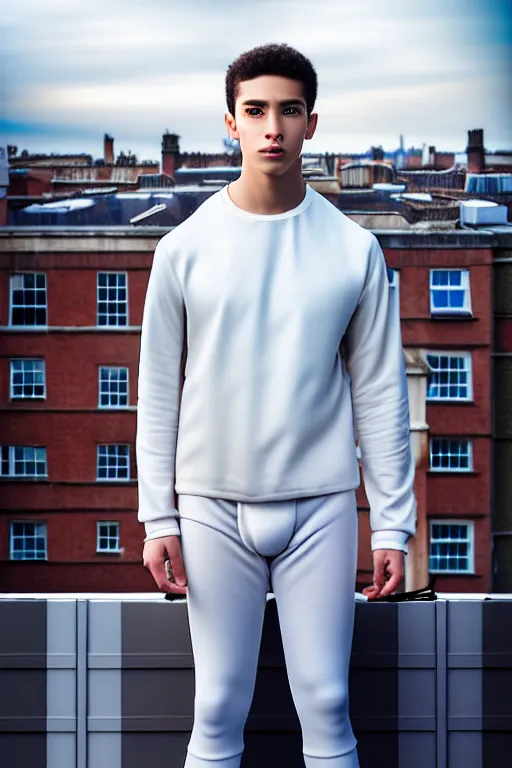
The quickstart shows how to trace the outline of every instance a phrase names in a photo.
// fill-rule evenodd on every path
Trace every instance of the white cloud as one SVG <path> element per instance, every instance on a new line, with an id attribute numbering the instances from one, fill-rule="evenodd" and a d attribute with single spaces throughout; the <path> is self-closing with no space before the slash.
<path id="1" fill-rule="evenodd" d="M 446 149 L 464 146 L 467 128 L 485 127 L 487 146 L 512 144 L 512 125 L 505 103 L 505 91 L 510 73 L 504 46 L 512 44 L 505 34 L 501 0 L 336 0 L 322 0 L 314 5 L 308 0 L 145 0 L 90 0 L 85 4 L 59 0 L 17 0 L 4 11 L 0 33 L 6 42 L 0 55 L 0 64 L 5 73 L 1 86 L 8 118 L 14 126 L 7 139 L 32 150 L 59 151 L 66 128 L 78 151 L 89 151 L 91 133 L 96 127 L 99 138 L 106 129 L 138 153 L 158 157 L 161 132 L 167 127 L 181 135 L 184 149 L 218 149 L 224 136 L 224 80 L 226 67 L 239 53 L 263 42 L 289 42 L 311 58 L 318 72 L 320 122 L 317 136 L 304 150 L 365 149 L 369 143 L 396 143 L 400 132 Z M 28 126 L 45 126 L 45 132 L 28 139 Z M 52 144 L 50 126 L 60 138 Z"/>

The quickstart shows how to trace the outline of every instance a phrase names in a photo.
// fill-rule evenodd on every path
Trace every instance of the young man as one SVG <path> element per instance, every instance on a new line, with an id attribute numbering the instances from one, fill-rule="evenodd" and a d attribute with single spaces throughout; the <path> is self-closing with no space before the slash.
<path id="1" fill-rule="evenodd" d="M 384 257 L 376 239 L 303 182 L 301 159 L 302 142 L 313 137 L 318 120 L 313 111 L 317 90 L 316 72 L 307 58 L 287 45 L 265 45 L 241 55 L 226 71 L 227 127 L 231 137 L 239 138 L 244 162 L 240 178 L 212 196 L 189 218 L 158 241 L 154 257 L 143 315 L 139 375 L 137 439 L 139 518 L 147 526 L 143 560 L 161 590 L 186 595 L 195 667 L 195 720 L 184 768 L 239 768 L 243 746 L 243 731 L 253 694 L 267 590 L 275 594 L 290 686 L 302 728 L 304 760 L 307 768 L 355 768 L 359 764 L 348 712 L 348 675 L 353 626 L 357 547 L 356 489 L 360 481 L 354 430 L 358 433 L 369 501 L 375 580 L 365 591 L 369 599 L 393 593 L 402 578 L 408 537 L 415 532 L 414 469 L 410 448 L 408 399 L 398 314 L 393 307 Z M 168 580 L 163 562 L 169 558 L 174 581 Z"/>

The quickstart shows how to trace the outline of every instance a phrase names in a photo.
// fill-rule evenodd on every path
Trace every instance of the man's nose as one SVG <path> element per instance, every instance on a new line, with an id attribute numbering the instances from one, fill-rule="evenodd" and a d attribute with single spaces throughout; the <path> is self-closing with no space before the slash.
<path id="1" fill-rule="evenodd" d="M 283 138 L 283 134 L 281 129 L 280 120 L 279 116 L 272 113 L 269 113 L 266 129 L 266 138 L 276 140 Z"/>
<path id="2" fill-rule="evenodd" d="M 283 134 L 277 129 L 273 129 L 275 130 L 267 130 L 266 135 L 265 133 L 266 139 L 276 141 L 283 140 Z"/>

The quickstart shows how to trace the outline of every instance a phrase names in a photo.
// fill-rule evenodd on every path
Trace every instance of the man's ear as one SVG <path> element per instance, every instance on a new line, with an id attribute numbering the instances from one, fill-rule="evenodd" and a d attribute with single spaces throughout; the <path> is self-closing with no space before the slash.
<path id="1" fill-rule="evenodd" d="M 229 139 L 239 139 L 238 131 L 236 125 L 236 121 L 234 117 L 230 112 L 225 112 L 225 123 L 228 131 Z"/>
<path id="2" fill-rule="evenodd" d="M 307 140 L 312 138 L 315 132 L 317 125 L 318 117 L 318 113 L 312 113 L 309 119 L 307 129 L 305 135 L 305 139 Z"/>

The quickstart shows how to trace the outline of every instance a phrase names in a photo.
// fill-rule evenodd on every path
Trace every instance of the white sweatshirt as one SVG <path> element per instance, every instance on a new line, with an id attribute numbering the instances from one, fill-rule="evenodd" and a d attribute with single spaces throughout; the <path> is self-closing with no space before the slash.
<path id="1" fill-rule="evenodd" d="M 136 451 L 138 471 L 139 521 L 145 523 L 146 540 L 181 533 L 174 493 L 250 502 L 298 498 L 355 489 L 361 482 L 354 435 L 354 423 L 358 434 L 370 513 L 371 549 L 407 549 L 407 537 L 415 533 L 414 465 L 411 451 L 408 398 L 399 314 L 391 293 L 384 256 L 375 236 L 348 218 L 309 186 L 300 205 L 281 214 L 265 215 L 246 212 L 232 202 L 226 186 L 206 200 L 189 218 L 165 235 L 156 246 L 144 307 L 139 364 Z"/>

